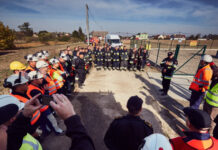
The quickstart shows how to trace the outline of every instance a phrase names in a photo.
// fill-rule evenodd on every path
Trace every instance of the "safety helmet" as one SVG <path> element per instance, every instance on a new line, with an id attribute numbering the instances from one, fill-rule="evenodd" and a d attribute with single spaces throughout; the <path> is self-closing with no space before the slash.
<path id="1" fill-rule="evenodd" d="M 20 75 L 14 74 L 5 79 L 4 82 L 3 86 L 6 88 L 11 88 L 17 85 L 23 84 L 28 82 L 29 80 L 28 79 L 21 75 L 21 73 L 18 74 Z"/>
<path id="2" fill-rule="evenodd" d="M 0 107 L 3 107 L 10 104 L 14 104 L 18 106 L 19 110 L 20 110 L 24 107 L 24 103 L 20 102 L 18 99 L 13 96 L 9 95 L 0 95 Z"/>
<path id="3" fill-rule="evenodd" d="M 36 68 L 39 69 L 45 67 L 49 66 L 48 65 L 48 63 L 42 60 L 40 62 L 39 60 L 36 64 Z"/>
<path id="4" fill-rule="evenodd" d="M 49 60 L 50 64 L 54 65 L 53 64 L 59 63 L 59 60 L 55 58 L 52 58 Z"/>
<path id="5" fill-rule="evenodd" d="M 154 133 L 156 134 L 153 134 L 145 138 L 144 138 L 143 142 L 140 146 L 139 150 L 172 150 L 172 147 L 170 143 L 168 138 L 167 138 L 163 135 L 158 133 Z"/>
<path id="6" fill-rule="evenodd" d="M 68 60 L 68 58 L 66 54 L 65 53 L 61 53 L 60 55 L 60 59 L 61 58 L 66 61 Z"/>
<path id="7" fill-rule="evenodd" d="M 10 70 L 22 70 L 26 69 L 26 66 L 22 63 L 18 61 L 14 61 L 10 63 Z"/>
<path id="8" fill-rule="evenodd" d="M 38 59 L 35 55 L 31 54 L 29 54 L 26 56 L 23 57 L 28 61 L 38 61 Z"/>
<path id="9" fill-rule="evenodd" d="M 41 50 L 41 53 L 45 55 L 47 57 L 49 57 L 49 55 L 48 51 L 44 50 Z"/>
<path id="10" fill-rule="evenodd" d="M 46 57 L 42 52 L 38 52 L 35 54 L 38 59 L 45 59 Z"/>
<path id="11" fill-rule="evenodd" d="M 33 71 L 29 72 L 27 76 L 29 79 L 30 80 L 40 79 L 44 77 L 43 76 L 40 72 L 36 71 Z"/>
<path id="12" fill-rule="evenodd" d="M 201 60 L 205 62 L 210 63 L 213 61 L 212 57 L 209 55 L 203 55 L 201 58 Z"/>

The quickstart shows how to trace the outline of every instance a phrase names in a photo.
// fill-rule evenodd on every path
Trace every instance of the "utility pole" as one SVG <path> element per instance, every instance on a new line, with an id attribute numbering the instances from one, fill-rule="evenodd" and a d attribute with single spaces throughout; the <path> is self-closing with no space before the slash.
<path id="1" fill-rule="evenodd" d="M 88 4 L 86 4 L 86 25 L 87 37 L 87 41 L 89 46 L 89 17 L 88 19 L 89 15 L 88 17 L 88 11 L 89 7 L 88 9 Z"/>

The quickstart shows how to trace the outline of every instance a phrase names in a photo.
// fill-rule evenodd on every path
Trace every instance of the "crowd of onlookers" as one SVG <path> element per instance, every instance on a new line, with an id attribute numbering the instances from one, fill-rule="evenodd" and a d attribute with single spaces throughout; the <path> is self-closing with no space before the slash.
<path id="1" fill-rule="evenodd" d="M 24 57 L 27 62 L 27 66 L 18 61 L 11 62 L 10 68 L 14 73 L 5 79 L 3 85 L 6 88 L 10 89 L 10 95 L 0 95 L 0 150 L 42 150 L 40 142 L 52 132 L 59 136 L 66 135 L 72 139 L 71 150 L 91 150 L 95 149 L 93 141 L 86 131 L 74 109 L 69 99 L 75 87 L 76 80 L 78 80 L 78 86 L 82 89 L 87 74 L 93 65 L 99 70 L 103 67 L 104 69 L 129 70 L 139 70 L 143 71 L 147 64 L 148 51 L 142 47 L 128 50 L 125 46 L 112 48 L 113 47 L 107 46 L 86 47 L 88 48 L 77 47 L 72 51 L 69 46 L 60 52 L 58 57 L 54 57 L 50 58 L 48 51 L 42 50 L 34 54 L 30 54 Z M 205 99 L 204 111 L 194 107 L 184 108 L 184 113 L 186 117 L 186 124 L 189 130 L 184 132 L 185 137 L 180 137 L 168 140 L 165 136 L 155 133 L 151 124 L 140 118 L 140 114 L 142 110 L 143 100 L 137 96 L 130 97 L 127 103 L 128 115 L 113 120 L 106 133 L 104 139 L 106 146 L 111 150 L 148 150 L 173 149 L 177 150 L 196 149 L 208 149 L 212 150 L 218 149 L 218 141 L 215 139 L 218 138 L 218 127 L 214 125 L 218 120 L 217 113 L 218 115 L 218 71 L 214 67 L 212 72 L 210 67 L 210 62 L 204 61 L 207 59 L 202 58 L 202 62 L 193 82 L 198 86 L 200 97 L 195 93 L 195 99 Z M 65 132 L 60 128 L 55 117 L 55 113 L 63 120 L 67 128 Z M 209 83 L 204 77 L 206 75 L 205 71 L 211 71 Z"/>

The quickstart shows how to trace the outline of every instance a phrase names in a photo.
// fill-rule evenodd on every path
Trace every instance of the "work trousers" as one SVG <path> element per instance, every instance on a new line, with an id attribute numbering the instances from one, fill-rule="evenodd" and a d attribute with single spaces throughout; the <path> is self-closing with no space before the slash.
<path id="1" fill-rule="evenodd" d="M 78 78 L 79 86 L 80 86 L 84 83 L 86 74 L 84 69 L 78 69 L 77 72 L 78 76 L 79 80 Z"/>
<path id="2" fill-rule="evenodd" d="M 170 87 L 171 79 L 165 79 L 164 76 L 162 80 L 163 92 L 167 94 Z"/>
<path id="3" fill-rule="evenodd" d="M 190 101 L 190 107 L 191 107 L 195 109 L 199 109 L 199 107 L 204 97 L 205 93 L 206 92 L 196 91 L 192 90 Z"/>
<path id="4" fill-rule="evenodd" d="M 113 68 L 118 69 L 119 69 L 120 62 L 118 61 L 113 61 Z"/>
<path id="5" fill-rule="evenodd" d="M 214 129 L 216 125 L 216 122 L 215 124 L 214 119 L 217 117 L 218 113 L 218 107 L 215 107 L 210 105 L 205 101 L 204 103 L 203 110 L 207 112 L 210 116 L 212 120 L 210 131 L 211 136 L 212 134 Z"/>
<path id="6" fill-rule="evenodd" d="M 122 60 L 120 65 L 121 67 L 121 69 L 127 69 L 128 61 L 126 60 Z"/>
<path id="7" fill-rule="evenodd" d="M 105 61 L 104 66 L 105 69 L 106 67 L 109 68 L 111 67 L 111 61 Z"/>

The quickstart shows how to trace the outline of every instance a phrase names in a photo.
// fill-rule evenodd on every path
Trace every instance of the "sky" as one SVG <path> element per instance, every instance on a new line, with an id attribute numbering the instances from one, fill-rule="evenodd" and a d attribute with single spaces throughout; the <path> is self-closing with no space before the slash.
<path id="1" fill-rule="evenodd" d="M 78 29 L 80 25 L 85 33 L 86 29 L 86 19 L 85 4 L 88 4 L 89 8 L 89 23 L 90 31 L 97 30 L 99 31 L 103 30 L 112 33 L 120 32 L 121 33 L 131 33 L 146 32 L 150 34 L 171 34 L 180 32 L 186 34 L 195 34 L 199 33 L 204 34 L 218 34 L 218 0 L 0 0 L 0 20 L 6 25 L 13 29 L 18 30 L 17 26 L 22 24 L 25 22 L 29 22 L 35 33 L 41 30 L 46 30 L 50 32 L 71 32 Z"/>

